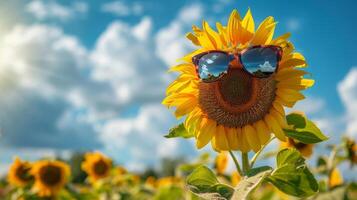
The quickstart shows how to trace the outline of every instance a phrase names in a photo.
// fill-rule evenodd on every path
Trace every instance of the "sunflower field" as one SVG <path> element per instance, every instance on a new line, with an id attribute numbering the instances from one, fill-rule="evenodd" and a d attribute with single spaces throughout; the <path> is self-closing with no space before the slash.
<path id="1" fill-rule="evenodd" d="M 27 160 L 16 156 L 4 175 L 0 180 L 0 200 L 139 200 L 195 200 L 204 199 L 211 200 L 292 200 L 296 199 L 317 200 L 357 200 L 357 183 L 353 176 L 345 180 L 340 169 L 354 169 L 357 164 L 357 149 L 356 138 L 349 136 L 341 136 L 340 140 L 332 143 L 315 122 L 302 111 L 293 110 L 295 104 L 305 98 L 303 92 L 314 86 L 315 82 L 311 75 L 304 55 L 298 51 L 290 40 L 290 33 L 278 35 L 274 31 L 278 23 L 272 16 L 266 17 L 257 27 L 250 8 L 243 17 L 237 10 L 233 10 L 225 23 L 217 22 L 214 27 L 204 20 L 201 26 L 192 25 L 192 32 L 187 33 L 186 37 L 196 49 L 183 57 L 168 70 L 175 78 L 167 87 L 162 105 L 172 111 L 177 120 L 177 125 L 168 130 L 166 135 L 161 135 L 167 140 L 191 140 L 198 151 L 203 148 L 210 149 L 193 159 L 170 157 L 163 159 L 159 168 L 149 168 L 139 172 L 125 168 L 103 152 L 93 151 L 72 153 L 69 158 L 57 157 L 45 157 L 35 160 Z M 323 150 L 315 150 L 318 144 Z M 151 137 L 149 132 L 144 137 Z M 78 104 L 83 103 L 81 98 Z"/>

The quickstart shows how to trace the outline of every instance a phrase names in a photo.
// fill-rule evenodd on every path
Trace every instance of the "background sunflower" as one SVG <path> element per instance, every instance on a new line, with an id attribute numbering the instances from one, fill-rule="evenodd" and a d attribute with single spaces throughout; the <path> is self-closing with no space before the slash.
<path id="1" fill-rule="evenodd" d="M 186 115 L 184 124 L 186 129 L 195 135 L 197 148 L 201 148 L 210 142 L 215 150 L 238 150 L 245 152 L 252 150 L 256 152 L 268 141 L 272 133 L 282 141 L 287 141 L 282 128 L 289 128 L 285 119 L 285 112 L 284 107 L 293 107 L 297 101 L 304 99 L 301 91 L 313 85 L 314 81 L 303 77 L 307 73 L 301 69 L 306 67 L 305 59 L 302 54 L 295 52 L 293 44 L 287 40 L 291 34 L 285 34 L 273 39 L 276 23 L 273 17 L 267 17 L 255 30 L 255 24 L 250 9 L 242 19 L 236 9 L 231 13 L 226 27 L 219 23 L 216 24 L 217 31 L 213 30 L 205 20 L 200 28 L 193 25 L 193 32 L 187 34 L 187 38 L 200 48 L 182 58 L 183 63 L 172 67 L 170 71 L 180 72 L 178 78 L 168 86 L 166 93 L 167 97 L 163 100 L 163 104 L 169 107 L 176 107 L 175 116 L 179 118 Z M 253 78 L 241 69 L 234 69 L 220 80 L 212 83 L 203 83 L 198 78 L 191 58 L 197 54 L 211 50 L 220 50 L 230 52 L 239 52 L 246 48 L 255 45 L 274 45 L 279 46 L 283 49 L 282 58 L 277 72 L 272 77 L 261 79 Z"/>
<path id="2" fill-rule="evenodd" d="M 33 179 L 32 174 L 31 176 L 30 171 L 32 166 L 29 162 L 20 160 L 18 157 L 16 157 L 12 165 L 10 166 L 8 174 L 8 179 L 9 183 L 13 185 L 18 187 L 22 187 L 28 185 Z"/>
<path id="3" fill-rule="evenodd" d="M 82 169 L 88 174 L 90 182 L 95 182 L 106 177 L 110 174 L 110 171 L 112 166 L 112 162 L 109 158 L 98 152 L 92 152 L 94 153 L 89 153 L 85 154 L 85 159 L 82 164 Z"/>
<path id="4" fill-rule="evenodd" d="M 69 179 L 70 173 L 70 168 L 66 163 L 59 161 L 42 160 L 34 163 L 30 173 L 35 177 L 35 182 L 33 186 L 33 190 L 40 196 L 47 197 L 55 196 L 65 185 Z"/>

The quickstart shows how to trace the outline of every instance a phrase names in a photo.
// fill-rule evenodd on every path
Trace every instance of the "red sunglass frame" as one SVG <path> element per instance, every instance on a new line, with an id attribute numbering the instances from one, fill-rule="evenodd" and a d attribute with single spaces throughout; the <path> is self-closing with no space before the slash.
<path id="1" fill-rule="evenodd" d="M 237 59 L 242 66 L 243 70 L 245 71 L 252 76 L 258 78 L 267 78 L 265 77 L 259 77 L 255 76 L 248 71 L 245 67 L 243 63 L 242 64 L 241 56 L 248 51 L 257 48 L 269 48 L 273 50 L 277 53 L 277 57 L 278 61 L 275 71 L 272 73 L 274 73 L 278 70 L 279 66 L 279 62 L 281 61 L 282 57 L 283 50 L 282 49 L 280 46 L 272 45 L 255 45 L 242 50 L 241 52 L 235 53 L 230 53 L 225 51 L 215 50 L 207 51 L 196 55 L 192 57 L 192 61 L 195 66 L 196 73 L 199 79 L 200 78 L 202 80 L 199 74 L 198 65 L 199 60 L 205 55 L 206 55 L 210 53 L 223 53 L 227 55 L 228 56 L 234 56 L 234 59 Z M 223 75 L 212 81 L 203 81 L 206 82 L 213 82 L 218 80 L 224 76 L 226 74 L 223 74 Z M 229 65 L 227 71 L 228 71 L 230 67 Z"/>

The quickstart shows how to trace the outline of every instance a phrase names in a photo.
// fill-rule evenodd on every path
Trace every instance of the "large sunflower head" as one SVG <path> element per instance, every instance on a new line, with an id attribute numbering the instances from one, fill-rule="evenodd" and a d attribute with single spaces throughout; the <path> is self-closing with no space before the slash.
<path id="1" fill-rule="evenodd" d="M 31 174 L 35 177 L 35 182 L 33 188 L 36 193 L 40 196 L 45 197 L 49 197 L 54 196 L 64 187 L 68 180 L 70 175 L 70 167 L 66 163 L 58 161 L 43 160 L 41 161 L 37 161 L 33 166 L 31 170 Z"/>
<path id="2" fill-rule="evenodd" d="M 18 187 L 23 187 L 27 185 L 33 180 L 33 176 L 30 173 L 31 168 L 31 164 L 29 162 L 20 160 L 20 159 L 16 157 L 12 165 L 10 166 L 8 174 L 8 182 L 12 185 Z"/>
<path id="3" fill-rule="evenodd" d="M 216 30 L 210 27 L 208 23 L 204 21 L 201 28 L 193 25 L 193 32 L 186 35 L 198 49 L 182 58 L 184 62 L 170 69 L 181 73 L 178 77 L 167 89 L 163 104 L 169 107 L 176 107 L 175 114 L 177 118 L 186 116 L 184 124 L 186 129 L 195 135 L 197 148 L 201 148 L 210 142 L 215 150 L 239 150 L 246 153 L 251 150 L 258 151 L 262 145 L 267 142 L 273 132 L 281 141 L 287 141 L 282 128 L 288 128 L 285 118 L 284 107 L 292 107 L 298 101 L 304 99 L 301 91 L 313 85 L 314 81 L 302 77 L 307 73 L 302 70 L 306 65 L 304 57 L 299 53 L 294 51 L 294 46 L 288 39 L 290 34 L 286 34 L 273 38 L 276 23 L 273 17 L 268 17 L 256 28 L 250 9 L 242 19 L 237 11 L 233 10 L 226 26 L 216 23 Z M 277 72 L 266 78 L 256 78 L 241 68 L 241 64 L 235 60 L 230 63 L 230 70 L 218 80 L 213 82 L 204 82 L 199 79 L 192 58 L 197 55 L 207 51 L 218 50 L 230 53 L 239 53 L 248 48 L 257 45 L 270 45 L 281 47 L 282 53 Z"/>
<path id="4" fill-rule="evenodd" d="M 100 179 L 107 177 L 110 173 L 111 167 L 112 167 L 112 163 L 111 159 L 110 159 L 104 155 L 98 152 L 91 152 L 93 153 L 88 153 L 85 155 L 85 159 L 83 163 L 82 164 L 82 168 L 89 176 L 89 181 L 94 182 Z"/>
<path id="5" fill-rule="evenodd" d="M 313 150 L 314 146 L 313 144 L 306 144 L 298 141 L 291 138 L 288 138 L 286 142 L 281 142 L 280 146 L 283 148 L 294 148 L 298 150 L 304 157 L 308 158 L 313 154 Z"/>

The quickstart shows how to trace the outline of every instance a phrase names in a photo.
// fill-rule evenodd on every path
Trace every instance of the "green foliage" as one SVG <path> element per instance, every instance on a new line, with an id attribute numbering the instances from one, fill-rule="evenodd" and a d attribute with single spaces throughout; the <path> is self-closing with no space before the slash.
<path id="1" fill-rule="evenodd" d="M 220 183 L 219 182 L 214 173 L 208 168 L 204 166 L 199 166 L 201 167 L 196 168 L 187 178 L 186 180 L 188 185 L 188 188 L 194 193 L 200 197 L 204 199 L 215 199 L 222 200 L 229 199 L 233 196 L 234 189 L 224 184 Z"/>
<path id="2" fill-rule="evenodd" d="M 308 197 L 314 195 L 318 190 L 318 184 L 314 177 L 309 170 L 304 162 L 305 160 L 296 149 L 283 149 L 278 153 L 277 158 L 277 167 L 267 179 L 270 182 L 276 187 L 283 192 L 290 195 L 300 197 Z"/>
<path id="3" fill-rule="evenodd" d="M 250 169 L 247 173 L 247 176 L 250 177 L 254 176 L 261 172 L 269 171 L 270 169 L 272 172 L 272 167 L 268 166 L 263 166 L 259 167 Z"/>
<path id="4" fill-rule="evenodd" d="M 168 134 L 163 137 L 170 138 L 177 138 L 175 137 L 190 138 L 195 136 L 193 134 L 188 132 L 184 126 L 184 124 L 182 123 L 170 129 Z"/>
<path id="5" fill-rule="evenodd" d="M 154 200 L 166 200 L 168 199 L 173 200 L 177 200 L 184 199 L 184 191 L 180 188 L 175 186 L 171 186 L 169 187 L 164 187 L 160 189 L 154 197 Z"/>
<path id="6" fill-rule="evenodd" d="M 248 172 L 248 177 L 239 182 L 239 183 L 235 189 L 235 191 L 232 199 L 246 199 L 249 194 L 268 176 L 269 176 L 272 171 L 272 168 L 267 166 L 263 166 L 258 168 L 252 169 Z"/>
<path id="7" fill-rule="evenodd" d="M 328 139 L 315 124 L 304 116 L 300 114 L 294 113 L 293 113 L 286 116 L 287 121 L 289 125 L 293 125 L 293 129 L 285 129 L 284 131 L 287 136 L 294 139 L 306 144 L 311 144 L 318 143 L 324 141 Z"/>

